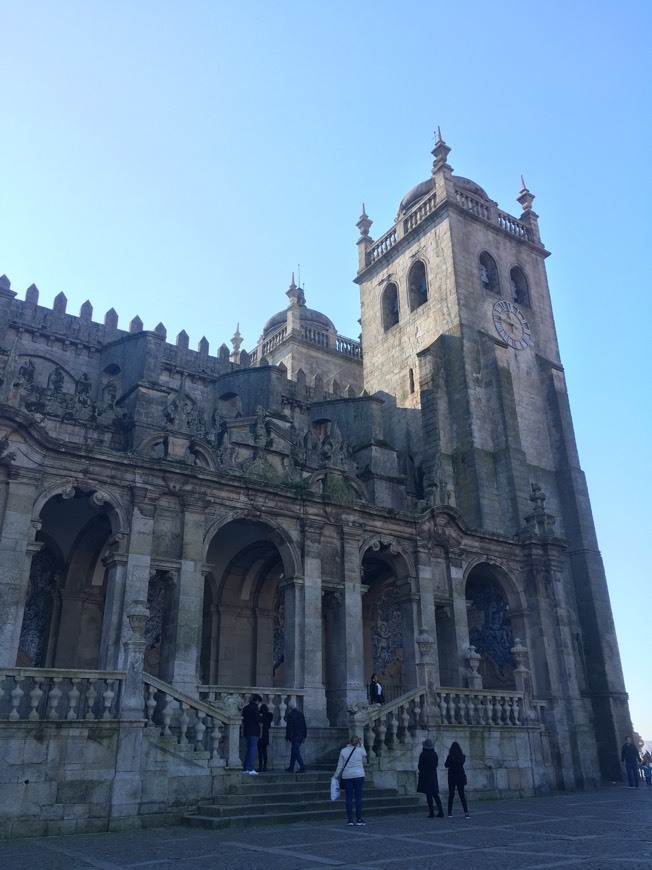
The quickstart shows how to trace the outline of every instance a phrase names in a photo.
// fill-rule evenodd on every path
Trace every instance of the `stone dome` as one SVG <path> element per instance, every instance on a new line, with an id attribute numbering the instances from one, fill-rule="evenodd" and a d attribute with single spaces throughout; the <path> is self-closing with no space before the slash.
<path id="1" fill-rule="evenodd" d="M 414 186 L 402 199 L 397 212 L 397 218 L 411 209 L 417 203 L 428 195 L 435 188 L 435 179 L 432 177 Z M 486 201 L 490 200 L 484 189 L 471 180 L 460 176 L 453 176 L 454 182 L 457 188 L 461 188 L 470 194 Z"/>
<path id="2" fill-rule="evenodd" d="M 301 326 L 320 331 L 331 331 L 336 332 L 336 328 L 332 321 L 324 314 L 316 310 L 308 308 L 304 302 L 298 305 L 300 316 Z M 275 332 L 287 322 L 288 310 L 287 308 L 272 316 L 266 323 L 263 329 L 262 338 L 266 338 Z"/>

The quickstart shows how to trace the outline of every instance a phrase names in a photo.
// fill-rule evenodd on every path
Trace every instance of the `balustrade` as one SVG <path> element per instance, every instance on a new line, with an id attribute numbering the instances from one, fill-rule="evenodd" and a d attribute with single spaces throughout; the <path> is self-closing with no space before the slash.
<path id="1" fill-rule="evenodd" d="M 524 225 L 508 214 L 504 212 L 498 211 L 498 223 L 501 228 L 521 238 L 531 240 L 531 235 L 529 229 Z"/>
<path id="2" fill-rule="evenodd" d="M 99 721 L 119 719 L 121 689 L 124 679 L 124 672 L 84 671 L 54 669 L 14 668 L 0 670 L 0 720 L 21 721 Z"/>
<path id="3" fill-rule="evenodd" d="M 461 689 L 443 689 L 438 689 L 436 704 L 439 714 L 439 724 L 454 726 L 496 726 L 517 727 L 523 725 L 523 694 L 514 692 L 494 693 Z"/>
<path id="4" fill-rule="evenodd" d="M 336 336 L 336 350 L 341 353 L 358 359 L 362 359 L 362 348 L 361 343 L 341 336 Z"/>
<path id="5" fill-rule="evenodd" d="M 389 232 L 384 235 L 371 249 L 368 254 L 369 258 L 369 263 L 373 263 L 390 250 L 397 243 L 397 236 L 396 229 L 392 228 Z"/>
<path id="6" fill-rule="evenodd" d="M 405 218 L 403 226 L 405 235 L 417 226 L 430 214 L 434 211 L 436 203 L 436 197 L 434 193 L 423 202 L 410 214 Z"/>
<path id="7" fill-rule="evenodd" d="M 294 700 L 298 708 L 303 710 L 304 696 L 291 688 L 274 688 L 199 686 L 199 696 L 204 702 L 222 711 L 231 710 L 241 710 L 250 699 L 252 694 L 259 694 L 273 716 L 272 726 L 285 726 L 285 717 L 290 699 Z"/>

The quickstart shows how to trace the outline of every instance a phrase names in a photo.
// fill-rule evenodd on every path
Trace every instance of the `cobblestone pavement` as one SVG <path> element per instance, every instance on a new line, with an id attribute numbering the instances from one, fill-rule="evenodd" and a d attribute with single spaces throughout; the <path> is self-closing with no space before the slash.
<path id="1" fill-rule="evenodd" d="M 631 790 L 613 785 L 594 793 L 505 801 L 469 803 L 471 819 L 465 819 L 457 802 L 452 819 L 427 819 L 425 810 L 420 814 L 368 818 L 366 827 L 347 828 L 344 816 L 341 824 L 326 822 L 215 831 L 172 827 L 130 832 L 0 841 L 0 869 L 5 870 L 75 870 L 88 867 L 104 870 L 175 868 L 182 870 L 294 870 L 324 867 L 341 867 L 364 870 L 397 870 L 437 868 L 472 870 L 542 870 L 549 868 L 578 868 L 590 870 L 652 870 L 652 789 Z"/>

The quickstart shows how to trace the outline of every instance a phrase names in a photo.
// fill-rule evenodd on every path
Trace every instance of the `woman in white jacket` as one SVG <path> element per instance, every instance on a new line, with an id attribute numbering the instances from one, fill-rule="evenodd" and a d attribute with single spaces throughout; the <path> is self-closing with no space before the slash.
<path id="1" fill-rule="evenodd" d="M 353 826 L 353 800 L 355 796 L 356 816 L 356 826 L 365 826 L 362 816 L 362 789 L 365 775 L 363 763 L 367 755 L 359 737 L 354 735 L 350 738 L 350 743 L 341 750 L 336 770 L 334 776 L 341 779 L 345 792 L 345 799 L 348 822 L 348 826 Z"/>

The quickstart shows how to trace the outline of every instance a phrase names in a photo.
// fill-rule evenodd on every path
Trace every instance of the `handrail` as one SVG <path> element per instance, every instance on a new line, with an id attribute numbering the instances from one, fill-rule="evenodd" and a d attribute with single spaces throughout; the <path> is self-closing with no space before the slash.
<path id="1" fill-rule="evenodd" d="M 211 717 L 217 719 L 225 724 L 239 724 L 241 720 L 241 713 L 237 713 L 231 714 L 215 705 L 203 701 L 188 695 L 176 689 L 171 685 L 145 672 L 143 675 L 144 682 L 175 699 L 177 701 L 182 702 L 192 708 L 198 710 Z"/>

